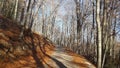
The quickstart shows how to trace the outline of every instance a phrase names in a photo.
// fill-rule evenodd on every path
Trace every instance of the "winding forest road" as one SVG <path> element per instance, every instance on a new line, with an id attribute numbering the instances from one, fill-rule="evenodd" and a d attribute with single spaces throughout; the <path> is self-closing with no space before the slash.
<path id="1" fill-rule="evenodd" d="M 74 55 L 73 53 L 73 55 L 66 52 L 65 48 L 60 47 L 56 47 L 55 50 L 50 56 L 53 62 L 51 64 L 51 62 L 47 64 L 52 65 L 53 65 L 54 68 L 95 68 L 92 64 L 85 59 L 83 57 L 79 58 L 81 56 Z"/>
<path id="2" fill-rule="evenodd" d="M 61 62 L 63 65 L 55 67 L 58 68 L 79 68 L 79 66 L 77 66 L 77 65 L 72 63 L 71 61 L 73 61 L 73 57 L 69 55 L 66 53 L 65 52 L 64 48 L 58 47 L 56 47 L 55 52 L 54 52 L 52 56 L 51 54 L 51 56 Z M 59 65 L 59 64 L 58 63 L 58 65 Z"/>

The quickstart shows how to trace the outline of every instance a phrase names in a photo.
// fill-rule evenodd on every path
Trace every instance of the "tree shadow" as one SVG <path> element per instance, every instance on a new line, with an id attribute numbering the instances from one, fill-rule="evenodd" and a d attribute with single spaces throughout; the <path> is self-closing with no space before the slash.
<path id="1" fill-rule="evenodd" d="M 37 67 L 40 67 L 44 68 L 44 67 L 41 61 L 38 57 L 36 51 L 36 49 L 33 45 L 32 50 L 32 54 L 34 55 L 32 55 L 35 61 L 36 61 Z"/>
<path id="2" fill-rule="evenodd" d="M 45 54 L 45 55 L 54 61 L 59 67 L 60 68 L 67 68 L 63 63 L 54 58 L 49 56 L 50 55 Z"/>
<path id="3" fill-rule="evenodd" d="M 41 41 L 38 36 L 37 39 L 39 42 L 38 42 L 36 47 L 35 45 L 34 38 L 37 38 L 35 37 L 34 37 L 32 33 L 29 34 L 29 35 L 31 39 L 31 45 L 30 45 L 26 43 L 29 48 L 32 52 L 32 56 L 34 59 L 36 63 L 37 67 L 44 68 L 46 67 L 43 65 L 43 61 L 48 67 L 53 68 L 52 66 L 45 61 L 44 60 L 43 58 L 45 57 L 39 55 L 38 57 L 37 54 L 36 48 L 38 45 L 40 50 L 44 55 L 45 56 L 52 60 L 56 63 L 57 66 L 59 66 L 59 68 L 67 68 L 63 63 L 56 59 L 52 57 L 47 54 L 46 55 L 45 46 L 48 45 L 49 47 L 51 42 L 47 41 L 46 38 L 43 38 L 43 43 L 45 44 L 41 44 L 40 40 Z M 39 58 L 40 56 L 40 60 Z"/>
<path id="4" fill-rule="evenodd" d="M 31 45 L 25 42 L 29 49 L 31 50 L 33 59 L 35 60 L 37 67 L 37 68 L 41 67 L 39 68 L 45 68 L 43 64 L 41 59 L 39 59 L 39 56 L 38 58 L 37 53 L 35 45 L 34 38 L 31 32 L 30 33 L 29 35 L 31 40 Z"/>
<path id="5" fill-rule="evenodd" d="M 39 46 L 44 55 L 53 60 L 59 67 L 60 68 L 67 68 L 63 63 L 56 59 L 50 56 L 44 52 L 46 50 L 42 50 L 41 47 L 42 46 Z"/>

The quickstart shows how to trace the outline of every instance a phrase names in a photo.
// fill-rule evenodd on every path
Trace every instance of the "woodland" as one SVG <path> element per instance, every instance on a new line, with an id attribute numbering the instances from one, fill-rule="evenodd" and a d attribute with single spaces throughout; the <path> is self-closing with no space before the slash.
<path id="1" fill-rule="evenodd" d="M 3 50 L 9 53 L 9 49 L 2 49 L 4 48 L 1 39 L 3 37 L 2 33 L 6 34 L 8 38 L 10 36 L 12 40 L 15 44 L 17 47 L 17 43 L 21 44 L 25 44 L 21 41 L 17 41 L 15 42 L 13 41 L 17 39 L 26 39 L 23 41 L 27 41 L 25 43 L 29 42 L 29 37 L 26 35 L 33 35 L 32 38 L 35 37 L 35 39 L 40 36 L 37 35 L 43 36 L 45 39 L 41 40 L 47 43 L 45 44 L 48 45 L 53 45 L 54 43 L 54 46 L 50 46 L 50 48 L 58 47 L 63 48 L 65 48 L 78 55 L 80 55 L 86 58 L 92 64 L 97 68 L 120 68 L 120 0 L 0 0 L 0 61 L 1 61 L 1 56 Z M 32 54 L 34 54 L 35 53 L 34 48 L 34 46 L 33 46 L 28 47 L 30 49 L 32 49 Z M 9 30 L 15 34 L 11 35 L 8 33 L 10 32 L 6 33 L 3 31 L 5 31 Z M 32 45 L 32 42 L 35 46 L 39 40 L 35 41 L 35 43 L 33 39 L 33 43 L 31 40 L 31 45 Z M 66 67 L 62 66 L 64 67 L 57 67 L 60 68 L 68 68 L 70 67 Z M 38 68 L 45 68 L 42 66 L 38 66 Z M 2 23 L 2 22 L 4 22 L 4 27 Z M 24 46 L 21 48 L 25 47 L 27 48 L 26 46 L 22 45 Z M 89 67 L 82 67 L 84 68 L 88 68 Z M 43 49 L 45 48 L 43 44 Z M 16 47 L 13 47 L 13 51 L 14 49 Z M 1 65 L 2 65 L 2 61 L 0 64 Z M 95 67 L 91 67 L 89 68 L 94 68 Z M 9 23 L 13 22 L 13 24 Z M 37 56 L 33 56 L 33 58 L 35 57 Z M 80 61 L 82 60 L 78 60 L 76 61 Z M 11 48 L 10 45 L 9 48 Z M 45 52 L 44 49 L 43 52 Z"/>

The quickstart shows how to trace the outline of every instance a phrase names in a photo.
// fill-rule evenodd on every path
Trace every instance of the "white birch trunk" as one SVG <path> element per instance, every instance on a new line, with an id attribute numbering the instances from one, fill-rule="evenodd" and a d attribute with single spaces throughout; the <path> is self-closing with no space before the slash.
<path id="1" fill-rule="evenodd" d="M 96 17 L 97 26 L 98 36 L 97 35 L 98 39 L 98 59 L 97 68 L 101 68 L 102 62 L 102 43 L 101 32 L 101 28 L 100 15 L 99 16 L 100 12 L 100 0 L 97 0 L 97 4 L 96 2 L 97 6 L 96 8 L 97 12 L 96 10 L 96 15 L 97 19 Z"/>

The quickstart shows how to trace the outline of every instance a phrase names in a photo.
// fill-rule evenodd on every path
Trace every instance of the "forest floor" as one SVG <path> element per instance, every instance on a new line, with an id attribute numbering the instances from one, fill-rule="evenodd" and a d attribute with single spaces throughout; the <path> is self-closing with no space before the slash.
<path id="1" fill-rule="evenodd" d="M 20 37 L 19 39 L 22 28 L 22 26 L 15 24 L 17 23 L 13 21 L 8 19 L 1 16 L 0 17 L 0 68 L 95 68 L 95 66 L 93 65 L 83 57 L 71 51 L 67 48 L 60 47 L 56 46 L 55 48 L 55 44 L 54 44 L 47 38 L 42 35 L 36 34 L 38 33 L 31 32 L 31 30 L 25 29 L 23 33 L 23 37 L 24 36 L 21 40 Z"/>

